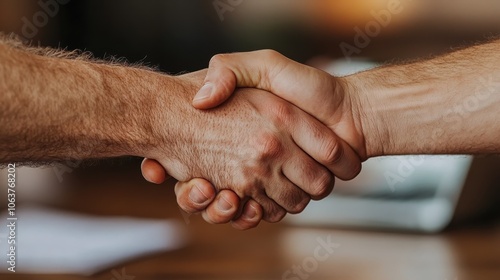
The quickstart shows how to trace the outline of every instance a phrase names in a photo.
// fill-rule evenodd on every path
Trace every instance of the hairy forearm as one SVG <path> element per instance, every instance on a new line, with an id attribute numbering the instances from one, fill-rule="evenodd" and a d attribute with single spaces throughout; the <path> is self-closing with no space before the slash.
<path id="1" fill-rule="evenodd" d="M 364 113 L 362 120 L 369 156 L 408 154 L 469 154 L 500 153 L 500 40 L 485 45 L 473 47 L 430 60 L 411 64 L 383 67 L 355 75 L 346 78 L 353 86 L 361 97 Z"/>
<path id="2" fill-rule="evenodd" d="M 167 95 L 179 89 L 174 78 L 141 69 L 97 63 L 81 58 L 68 58 L 63 54 L 56 55 L 52 52 L 48 52 L 35 49 L 28 49 L 0 40 L 0 118 L 2 125 L 0 132 L 0 162 L 46 162 L 70 159 L 81 159 L 111 157 L 130 155 L 145 156 L 155 141 L 151 114 L 160 104 L 159 96 L 166 95 L 161 101 L 166 110 L 174 104 L 175 94 Z"/>

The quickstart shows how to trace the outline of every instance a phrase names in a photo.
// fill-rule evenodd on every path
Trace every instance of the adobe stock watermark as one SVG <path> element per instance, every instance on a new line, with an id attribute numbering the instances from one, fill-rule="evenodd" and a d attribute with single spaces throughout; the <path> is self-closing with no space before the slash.
<path id="1" fill-rule="evenodd" d="M 63 175 L 67 173 L 71 173 L 76 169 L 82 165 L 83 161 L 84 160 L 65 160 L 64 162 L 58 163 L 53 166 L 52 169 L 57 178 L 60 183 L 62 183 L 64 179 Z M 80 154 L 81 150 L 77 148 L 77 153 Z"/>
<path id="2" fill-rule="evenodd" d="M 52 166 L 52 169 L 59 182 L 62 183 L 64 179 L 63 176 L 67 173 L 71 173 L 78 168 L 84 163 L 84 158 L 92 158 L 95 151 L 100 144 L 96 142 L 92 145 L 87 142 L 75 145 L 73 152 L 75 158 L 80 158 L 78 159 L 71 159 L 71 158 L 64 160 L 58 162 Z"/>
<path id="3" fill-rule="evenodd" d="M 354 28 L 355 34 L 353 44 L 345 42 L 341 42 L 339 46 L 345 58 L 349 61 L 351 56 L 355 54 L 359 54 L 371 43 L 372 39 L 376 37 L 381 33 L 382 29 L 388 26 L 392 20 L 394 15 L 400 14 L 404 9 L 401 3 L 401 0 L 388 0 L 387 3 L 386 9 L 378 11 L 372 10 L 370 13 L 373 19 L 367 23 L 363 29 L 357 26 Z"/>
<path id="4" fill-rule="evenodd" d="M 443 121 L 448 123 L 459 128 L 463 121 L 481 108 L 488 100 L 488 99 L 500 89 L 500 80 L 495 80 L 499 78 L 492 75 L 487 76 L 478 78 L 480 82 L 474 90 L 473 94 L 472 94 L 467 97 L 461 102 L 456 104 L 451 108 L 446 111 L 443 117 Z"/>
<path id="5" fill-rule="evenodd" d="M 482 107 L 487 105 L 489 100 L 494 94 L 500 90 L 500 80 L 494 80 L 498 78 L 493 75 L 479 78 L 480 83 L 474 88 L 473 93 L 461 101 L 453 105 L 445 111 L 441 119 L 448 129 L 456 131 L 460 131 L 465 120 L 470 117 Z M 397 170 L 384 172 L 384 176 L 390 189 L 394 192 L 397 185 L 402 183 L 411 176 L 415 172 L 417 168 L 425 163 L 425 157 L 421 155 L 420 156 L 398 157 L 399 163 Z M 429 139 L 436 144 L 447 140 L 443 137 L 445 131 L 443 127 L 436 127 L 431 131 Z M 426 148 L 420 146 L 424 143 L 416 140 L 415 144 L 418 145 L 420 150 L 425 150 Z"/>
<path id="6" fill-rule="evenodd" d="M 398 156 L 397 159 L 399 162 L 397 170 L 391 171 L 384 171 L 384 177 L 386 180 L 387 184 L 393 193 L 396 189 L 396 186 L 402 183 L 411 176 L 413 175 L 417 167 L 424 165 L 425 160 L 424 156 L 420 155 L 413 155 L 415 156 L 404 157 Z"/>
<path id="7" fill-rule="evenodd" d="M 334 253 L 335 249 L 339 248 L 340 244 L 335 243 L 331 241 L 331 234 L 325 240 L 320 237 L 319 236 L 316 240 L 318 244 L 313 251 L 313 255 L 305 258 L 302 261 L 299 265 L 294 265 L 288 270 L 284 272 L 281 279 L 284 280 L 301 280 L 308 279 L 313 273 L 317 271 L 320 263 L 325 261 Z"/>
<path id="8" fill-rule="evenodd" d="M 228 12 L 232 12 L 245 1 L 243 0 L 214 0 L 212 3 L 213 6 L 218 15 L 221 22 L 225 20 L 224 14 Z"/>
<path id="9" fill-rule="evenodd" d="M 133 280 L 137 277 L 130 275 L 129 276 L 126 272 L 125 267 L 123 267 L 119 273 L 116 269 L 115 271 L 115 269 L 111 271 L 111 273 L 113 276 L 114 277 L 110 279 L 113 280 Z"/>
<path id="10" fill-rule="evenodd" d="M 188 225 L 191 223 L 190 219 L 193 214 L 185 212 L 182 208 L 181 209 L 179 205 L 178 208 L 183 219 L 187 226 Z"/>
<path id="11" fill-rule="evenodd" d="M 488 76 L 479 78 L 480 83 L 475 87 L 473 93 L 467 97 L 462 101 L 455 104 L 450 108 L 445 111 L 442 117 L 442 121 L 447 124 L 447 129 L 458 131 L 462 129 L 463 122 L 468 118 L 469 118 L 482 107 L 487 105 L 489 100 L 500 88 L 500 79 L 492 74 Z M 442 138 L 446 131 L 441 127 L 435 127 L 430 135 L 431 141 L 435 143 L 441 143 L 446 141 L 446 137 Z M 421 143 L 417 141 L 416 145 L 421 145 Z"/>
<path id="12" fill-rule="evenodd" d="M 24 17 L 21 20 L 23 24 L 21 32 L 22 36 L 27 40 L 33 39 L 38 33 L 40 29 L 46 26 L 49 22 L 50 18 L 54 17 L 59 13 L 61 4 L 62 6 L 70 2 L 70 0 L 39 0 L 38 4 L 41 9 L 34 13 L 31 19 Z"/>

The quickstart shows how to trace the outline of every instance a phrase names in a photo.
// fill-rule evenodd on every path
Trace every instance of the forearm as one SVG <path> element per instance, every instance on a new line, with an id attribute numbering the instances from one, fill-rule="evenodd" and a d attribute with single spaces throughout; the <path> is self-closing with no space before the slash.
<path id="1" fill-rule="evenodd" d="M 362 101 L 364 113 L 362 121 L 369 156 L 408 154 L 469 154 L 500 153 L 500 41 L 467 49 L 427 61 L 404 65 L 383 67 L 348 77 L 348 81 L 353 84 Z"/>
<path id="2" fill-rule="evenodd" d="M 0 43 L 0 118 L 2 125 L 0 132 L 0 162 L 44 162 L 68 159 L 79 159 L 112 157 L 128 155 L 143 156 L 147 154 L 147 149 L 153 146 L 152 115 L 155 106 L 160 106 L 158 96 L 177 90 L 174 78 L 145 70 L 90 62 L 83 60 L 62 58 L 39 55 L 21 48 L 16 48 L 4 43 Z"/>

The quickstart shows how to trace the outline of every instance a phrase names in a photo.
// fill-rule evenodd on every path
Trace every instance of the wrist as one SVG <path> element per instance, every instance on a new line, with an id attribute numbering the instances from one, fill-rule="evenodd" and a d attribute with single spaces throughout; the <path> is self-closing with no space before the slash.
<path id="1" fill-rule="evenodd" d="M 419 75 L 418 69 L 412 69 L 413 72 L 407 71 L 404 66 L 391 66 L 378 68 L 350 76 L 354 90 L 360 99 L 361 123 L 366 143 L 368 157 L 409 154 L 430 153 L 443 153 L 447 145 L 440 139 L 443 134 L 451 134 L 448 127 L 443 127 L 441 121 L 445 117 L 445 113 L 440 112 L 435 109 L 440 108 L 449 101 L 445 95 L 441 94 L 447 89 L 446 81 L 437 77 L 427 78 L 424 83 L 418 79 L 414 79 L 412 75 Z"/>
<path id="2" fill-rule="evenodd" d="M 495 80 L 498 69 L 498 46 L 494 43 L 480 47 L 475 47 L 426 61 L 409 64 L 382 67 L 354 75 L 349 78 L 361 99 L 362 122 L 369 156 L 413 154 L 462 154 L 467 153 L 478 154 L 492 152 L 498 141 L 498 133 L 495 133 L 498 118 L 493 117 L 497 112 L 494 104 L 499 100 Z"/>
<path id="3" fill-rule="evenodd" d="M 362 140 L 361 142 L 363 146 L 365 159 L 385 155 L 386 146 L 389 141 L 388 124 L 382 111 L 378 109 L 381 105 L 382 101 L 380 97 L 379 93 L 384 91 L 381 85 L 376 78 L 370 76 L 365 73 L 359 73 L 342 78 L 345 86 L 345 92 L 350 96 L 352 109 L 355 125 L 360 132 Z"/>
<path id="4" fill-rule="evenodd" d="M 146 157 L 158 144 L 158 138 L 155 129 L 155 114 L 160 106 L 158 102 L 158 96 L 163 95 L 168 86 L 170 77 L 146 70 L 126 67 L 102 65 L 96 65 L 101 76 L 103 92 L 103 100 L 99 101 L 103 103 L 102 114 L 96 123 L 101 124 L 101 128 L 104 136 L 103 142 L 109 142 L 109 145 L 114 146 L 118 156 L 125 156 L 123 155 Z"/>
<path id="5" fill-rule="evenodd" d="M 179 155 L 189 153 L 190 145 L 196 138 L 195 134 L 200 130 L 194 125 L 197 123 L 203 123 L 203 118 L 198 110 L 192 106 L 192 99 L 201 85 L 203 78 L 198 77 L 196 73 L 185 74 L 187 75 L 176 76 L 156 75 L 155 88 L 152 93 L 154 101 L 151 107 L 144 109 L 149 111 L 149 118 L 151 143 L 143 152 L 142 156 L 155 159 L 160 160 L 166 164 L 175 165 L 183 160 Z"/>

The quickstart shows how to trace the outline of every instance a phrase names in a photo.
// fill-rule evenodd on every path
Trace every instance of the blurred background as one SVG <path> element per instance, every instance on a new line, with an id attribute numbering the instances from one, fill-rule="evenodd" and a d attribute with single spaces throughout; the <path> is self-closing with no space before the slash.
<path id="1" fill-rule="evenodd" d="M 229 226 L 209 226 L 198 217 L 184 214 L 176 207 L 172 180 L 161 186 L 151 186 L 142 180 L 139 169 L 140 159 L 132 158 L 105 160 L 98 162 L 69 162 L 64 165 L 40 169 L 18 168 L 19 209 L 26 205 L 26 221 L 34 216 L 29 233 L 18 233 L 27 244 L 60 244 L 48 264 L 45 248 L 25 252 L 25 279 L 41 279 L 41 274 L 90 275 L 102 279 L 123 279 L 124 273 L 140 279 L 152 279 L 159 275 L 172 279 L 203 278 L 258 279 L 276 279 L 294 264 L 304 264 L 318 245 L 317 239 L 331 236 L 340 246 L 327 265 L 319 263 L 311 272 L 304 266 L 307 275 L 314 279 L 478 279 L 499 275 L 500 254 L 491 256 L 477 267 L 473 263 L 481 258 L 477 250 L 489 250 L 488 243 L 500 241 L 498 226 L 500 179 L 499 158 L 444 157 L 424 158 L 395 157 L 371 160 L 364 167 L 363 176 L 350 183 L 340 182 L 329 200 L 312 204 L 311 209 L 278 225 L 263 225 L 255 230 L 241 233 L 231 230 Z M 166 1 L 98 0 L 0 0 L 0 32 L 16 34 L 30 44 L 57 48 L 86 50 L 101 59 L 122 58 L 129 62 L 150 65 L 172 75 L 206 68 L 213 54 L 264 49 L 274 49 L 295 60 L 343 75 L 389 62 L 411 60 L 434 56 L 451 50 L 497 38 L 500 33 L 500 0 L 220 0 L 200 1 L 172 0 Z M 398 173 L 401 168 L 413 170 L 400 186 L 391 185 L 384 176 L 388 172 Z M 61 233 L 54 239 L 50 231 L 41 234 L 45 219 Z M 99 246 L 86 246 L 91 238 L 110 241 Z M 61 240 L 63 235 L 76 235 L 74 228 L 81 228 L 78 239 Z M 415 262 L 421 267 L 432 268 L 426 278 L 415 266 Z M 5 171 L 0 184 L 6 197 Z M 1 199 L 0 210 L 8 208 L 5 201 Z M 408 258 L 408 262 L 394 262 L 395 258 Z M 375 251 L 388 258 L 378 257 L 368 252 Z M 102 259 L 88 258 L 97 254 L 103 255 Z M 471 243 L 479 238 L 487 243 Z M 123 234 L 122 244 L 115 239 Z M 143 227 L 145 231 L 126 230 Z M 418 256 L 408 253 L 418 249 Z M 142 242 L 145 235 L 151 242 Z M 360 269 L 349 270 L 353 265 Z"/>
<path id="2" fill-rule="evenodd" d="M 293 0 L 183 1 L 179 0 L 165 1 L 156 0 L 142 1 L 96 1 L 60 0 L 56 11 L 40 16 L 44 9 L 37 1 L 17 0 L 1 0 L 0 28 L 4 33 L 15 32 L 36 44 L 71 49 L 82 49 L 92 52 L 96 57 L 103 58 L 111 56 L 123 57 L 132 62 L 140 62 L 159 66 L 161 70 L 172 73 L 198 70 L 206 67 L 209 59 L 212 55 L 219 53 L 272 48 L 296 60 L 303 62 L 322 56 L 329 58 L 343 57 L 339 46 L 342 41 L 354 45 L 355 26 L 364 29 L 365 25 L 374 19 L 372 12 L 386 11 L 389 0 L 315 0 L 305 1 Z M 402 11 L 393 15 L 390 21 L 357 56 L 371 58 L 380 61 L 404 59 L 433 55 L 446 51 L 453 47 L 461 46 L 486 40 L 498 34 L 500 28 L 499 3 L 493 0 L 474 1 L 470 0 L 398 0 Z"/>

